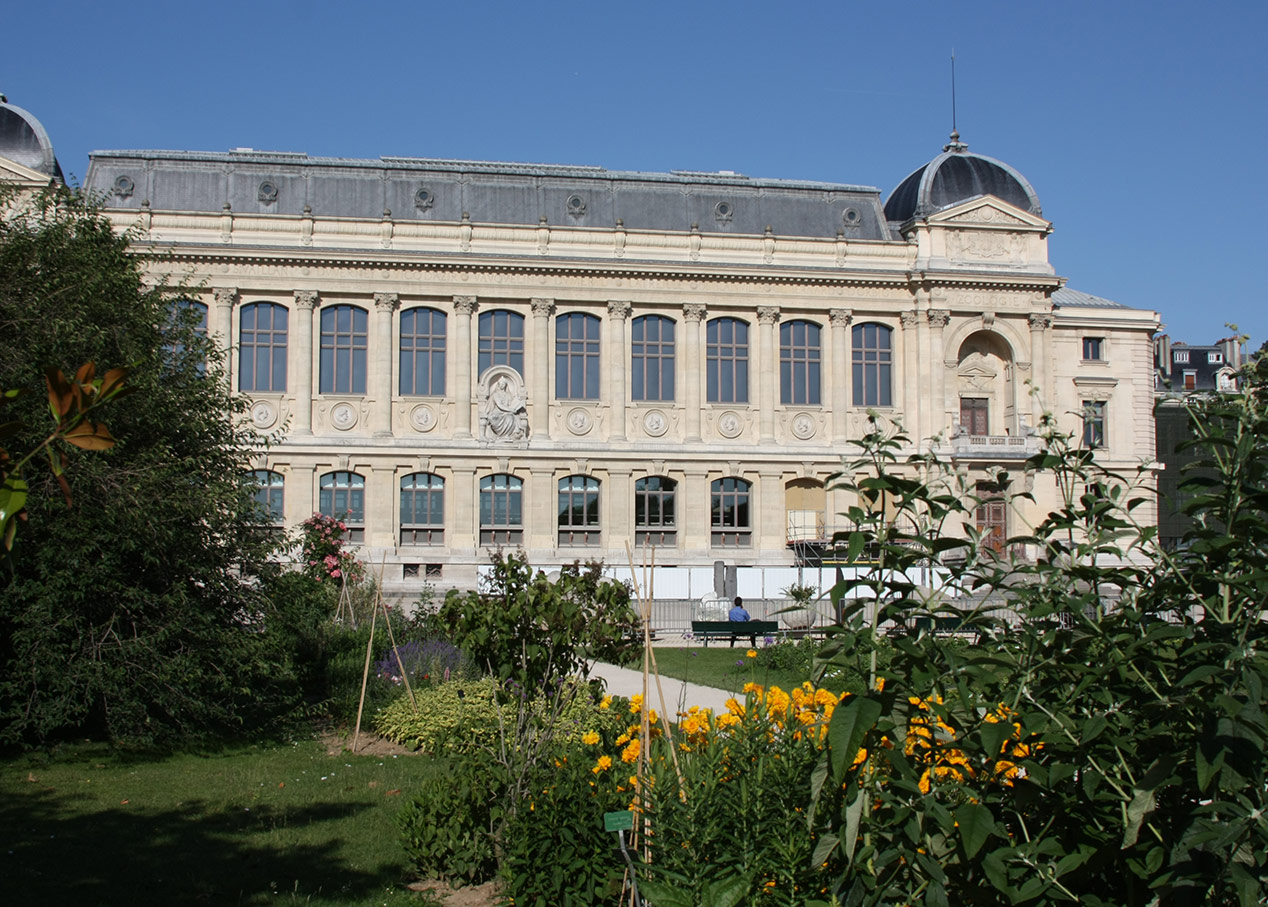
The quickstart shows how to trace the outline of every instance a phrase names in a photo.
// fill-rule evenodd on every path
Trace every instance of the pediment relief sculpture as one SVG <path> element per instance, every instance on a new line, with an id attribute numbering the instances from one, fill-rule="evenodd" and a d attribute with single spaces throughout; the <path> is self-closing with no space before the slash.
<path id="1" fill-rule="evenodd" d="M 990 261 L 1020 263 L 1024 261 L 1025 245 L 1024 237 L 1017 233 L 1003 233 L 979 231 L 948 230 L 946 237 L 947 256 L 952 259 L 983 260 Z"/>
<path id="2" fill-rule="evenodd" d="M 993 205 L 986 204 L 966 212 L 957 214 L 947 218 L 948 222 L 959 223 L 977 223 L 993 225 L 1027 225 L 1027 222 Z"/>

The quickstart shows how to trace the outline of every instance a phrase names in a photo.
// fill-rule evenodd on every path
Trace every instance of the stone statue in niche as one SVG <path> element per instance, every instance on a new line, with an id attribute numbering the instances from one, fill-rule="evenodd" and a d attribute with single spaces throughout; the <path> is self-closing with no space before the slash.
<path id="1" fill-rule="evenodd" d="M 489 370 L 485 377 L 486 391 L 481 402 L 480 421 L 482 439 L 489 441 L 517 442 L 525 440 L 529 433 L 524 389 L 518 373 L 506 366 Z"/>

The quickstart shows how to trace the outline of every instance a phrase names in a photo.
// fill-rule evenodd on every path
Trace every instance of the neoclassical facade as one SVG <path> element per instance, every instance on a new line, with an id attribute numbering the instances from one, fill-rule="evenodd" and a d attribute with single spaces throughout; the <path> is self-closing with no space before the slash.
<path id="1" fill-rule="evenodd" d="M 710 568 L 717 561 L 744 566 L 792 566 L 823 557 L 851 499 L 829 485 L 872 413 L 907 430 L 914 450 L 933 448 L 984 487 L 1038 449 L 1034 428 L 1045 409 L 1084 442 L 1101 447 L 1107 466 L 1130 469 L 1154 457 L 1152 344 L 1158 316 L 1065 288 L 1047 259 L 1050 225 L 1030 184 L 1009 165 L 968 151 L 955 135 L 942 154 L 913 173 L 887 199 L 868 186 L 751 178 L 736 173 L 624 173 L 594 168 L 394 158 L 350 160 L 261 152 L 97 152 L 85 178 L 120 229 L 133 230 L 137 249 L 158 253 L 146 267 L 197 290 L 188 303 L 206 310 L 207 330 L 228 349 L 232 386 L 250 399 L 254 426 L 284 439 L 261 455 L 253 478 L 278 522 L 292 527 L 317 510 L 345 517 L 367 563 L 385 565 L 387 586 L 403 594 L 426 583 L 469 587 L 495 547 L 520 547 L 540 567 L 597 557 L 618 566 L 650 557 L 666 571 Z M 977 513 L 980 527 L 999 540 L 1051 506 L 1054 492 L 1039 479 L 1027 511 L 987 502 Z"/>

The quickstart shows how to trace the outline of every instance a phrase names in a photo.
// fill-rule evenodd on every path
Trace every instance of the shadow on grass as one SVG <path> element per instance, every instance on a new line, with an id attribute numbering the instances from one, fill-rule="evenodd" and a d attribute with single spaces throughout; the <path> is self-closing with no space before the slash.
<path id="1" fill-rule="evenodd" d="M 37 902 L 115 905 L 252 904 L 322 901 L 361 902 L 399 880 L 399 867 L 386 861 L 376 873 L 349 867 L 337 853 L 339 839 L 285 847 L 265 841 L 261 832 L 284 826 L 299 827 L 341 819 L 370 807 L 363 804 L 321 804 L 296 808 L 238 807 L 209 811 L 203 802 L 191 801 L 177 809 L 145 810 L 119 806 L 85 814 L 69 795 L 41 790 L 13 795 L 0 806 L 0 886 L 9 904 L 28 904 Z"/>

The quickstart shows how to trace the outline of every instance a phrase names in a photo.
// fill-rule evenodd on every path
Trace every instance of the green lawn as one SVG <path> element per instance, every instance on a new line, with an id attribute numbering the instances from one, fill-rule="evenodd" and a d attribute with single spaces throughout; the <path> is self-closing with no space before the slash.
<path id="1" fill-rule="evenodd" d="M 748 646 L 738 645 L 731 649 L 724 643 L 680 648 L 656 647 L 655 653 L 660 673 L 665 676 L 733 691 L 739 691 L 745 683 L 750 681 L 766 686 L 776 685 L 788 691 L 810 678 L 809 671 L 782 670 L 766 666 L 760 650 L 757 658 L 747 658 Z M 837 692 L 845 689 L 847 685 L 832 678 L 826 685 Z"/>
<path id="2" fill-rule="evenodd" d="M 93 744 L 66 748 L 53 757 L 29 756 L 0 761 L 0 857 L 6 902 L 14 904 L 152 905 L 203 904 L 419 905 L 430 902 L 402 887 L 408 875 L 394 820 L 421 775 L 443 769 L 445 764 L 420 756 L 328 756 L 320 742 L 307 741 L 292 745 L 244 748 L 220 754 L 133 758 Z"/>

